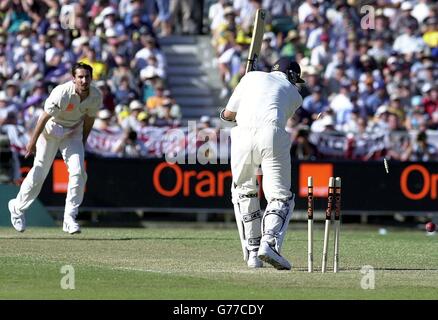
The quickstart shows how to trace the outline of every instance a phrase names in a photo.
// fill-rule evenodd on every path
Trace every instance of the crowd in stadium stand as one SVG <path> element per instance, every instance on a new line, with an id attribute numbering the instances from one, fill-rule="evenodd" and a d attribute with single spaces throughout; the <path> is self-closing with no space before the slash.
<path id="1" fill-rule="evenodd" d="M 306 84 L 300 87 L 300 92 L 304 99 L 303 104 L 287 127 L 293 138 L 292 157 L 300 159 L 339 158 L 366 160 L 385 158 L 403 161 L 409 160 L 416 161 L 438 160 L 437 146 L 438 142 L 438 76 L 437 72 L 438 44 L 438 5 L 433 1 L 424 0 L 412 1 L 388 0 L 366 1 L 333 1 L 311 0 L 300 1 L 270 0 L 233 1 L 219 0 L 209 8 L 209 16 L 211 24 L 212 43 L 215 48 L 223 86 L 222 95 L 227 98 L 244 74 L 251 34 L 251 25 L 257 9 L 263 8 L 269 12 L 258 66 L 263 70 L 269 71 L 275 60 L 283 55 L 299 61 Z"/>
<path id="2" fill-rule="evenodd" d="M 332 1 L 310 0 L 301 1 L 287 0 L 205 0 L 204 4 L 223 88 L 221 95 L 225 102 L 244 73 L 256 9 L 263 8 L 268 12 L 258 68 L 267 72 L 277 58 L 285 56 L 298 60 L 306 83 L 299 88 L 305 101 L 287 127 L 293 142 L 291 153 L 295 159 L 382 159 L 423 161 L 438 160 L 438 68 L 438 5 L 433 0 L 382 0 L 370 1 L 340 0 Z M 84 61 L 93 67 L 95 84 L 103 91 L 104 101 L 87 148 L 105 156 L 130 156 L 135 157 L 162 156 L 163 138 L 168 129 L 180 126 L 183 111 L 167 86 L 166 57 L 160 47 L 160 38 L 175 34 L 198 34 L 201 17 L 194 8 L 203 0 L 89 0 L 14 0 L 0 2 L 0 128 L 7 133 L 16 152 L 23 154 L 28 133 L 33 129 L 47 95 L 54 86 L 70 79 L 70 66 L 76 61 Z M 204 119 L 203 124 L 209 126 L 209 119 Z"/>
<path id="3" fill-rule="evenodd" d="M 29 135 L 43 109 L 44 101 L 54 86 L 71 79 L 70 67 L 79 60 L 93 66 L 93 82 L 103 92 L 103 104 L 96 121 L 87 149 L 111 156 L 149 156 L 144 143 L 137 139 L 144 127 L 177 127 L 183 114 L 166 83 L 166 58 L 159 45 L 159 39 L 176 31 L 182 34 L 198 34 L 199 17 L 194 14 L 200 10 L 193 10 L 194 0 L 147 0 L 96 0 L 14 0 L 0 2 L 0 129 L 8 135 L 15 152 L 23 155 Z"/>

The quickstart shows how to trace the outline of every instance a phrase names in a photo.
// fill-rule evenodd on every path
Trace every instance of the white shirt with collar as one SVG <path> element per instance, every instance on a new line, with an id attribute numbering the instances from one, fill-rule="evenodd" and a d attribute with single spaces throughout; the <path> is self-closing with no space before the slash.
<path id="1" fill-rule="evenodd" d="M 293 115 L 297 108 L 301 106 L 303 100 L 296 87 L 288 81 L 287 76 L 282 72 L 269 72 L 253 71 L 246 74 L 240 81 L 229 100 L 226 109 L 233 112 L 237 112 L 236 119 L 238 126 L 242 127 L 259 128 L 267 125 L 285 128 L 287 120 Z"/>
<path id="2" fill-rule="evenodd" d="M 44 111 L 52 116 L 54 122 L 66 128 L 71 128 L 81 123 L 85 115 L 91 117 L 95 117 L 102 104 L 102 93 L 94 85 L 90 85 L 89 96 L 81 102 L 80 100 L 80 96 L 76 93 L 73 81 L 69 81 L 60 85 L 59 85 L 54 88 L 45 102 Z"/>

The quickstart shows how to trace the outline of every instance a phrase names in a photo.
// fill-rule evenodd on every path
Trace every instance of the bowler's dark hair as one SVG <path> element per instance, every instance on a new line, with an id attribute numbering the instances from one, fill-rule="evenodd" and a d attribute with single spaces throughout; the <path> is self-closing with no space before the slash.
<path id="1" fill-rule="evenodd" d="M 72 67 L 72 73 L 73 77 L 75 77 L 75 73 L 77 69 L 84 69 L 89 71 L 91 79 L 93 75 L 93 70 L 91 66 L 87 64 L 80 62 L 76 62 Z"/>

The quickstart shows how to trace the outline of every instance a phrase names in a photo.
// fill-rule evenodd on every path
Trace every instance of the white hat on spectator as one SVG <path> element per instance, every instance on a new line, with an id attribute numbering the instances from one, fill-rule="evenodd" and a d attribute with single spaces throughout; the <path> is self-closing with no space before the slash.
<path id="1" fill-rule="evenodd" d="M 209 123 L 210 121 L 210 117 L 206 115 L 202 116 L 201 115 L 200 122 L 203 123 Z"/>
<path id="2" fill-rule="evenodd" d="M 265 32 L 263 35 L 263 40 L 269 40 L 267 39 L 271 40 L 275 38 L 275 34 L 272 32 Z"/>
<path id="3" fill-rule="evenodd" d="M 275 40 L 276 38 L 274 33 L 272 32 L 265 32 L 263 36 L 263 41 L 268 41 L 270 46 L 276 47 L 274 46 L 276 46 L 276 42 Z"/>
<path id="4" fill-rule="evenodd" d="M 115 112 L 118 114 L 125 110 L 126 110 L 127 106 L 123 104 L 117 104 L 115 107 Z"/>
<path id="5" fill-rule="evenodd" d="M 27 38 L 23 38 L 20 43 L 21 46 L 24 47 L 29 47 L 31 43 L 29 39 Z"/>
<path id="6" fill-rule="evenodd" d="M 103 23 L 104 19 L 105 18 L 101 15 L 97 15 L 94 19 L 94 24 L 97 26 Z"/>
<path id="7" fill-rule="evenodd" d="M 23 31 L 31 28 L 31 23 L 28 21 L 24 21 L 20 24 L 19 29 L 19 31 Z"/>
<path id="8" fill-rule="evenodd" d="M 45 58 L 46 64 L 49 64 L 51 60 L 55 57 L 55 55 L 59 53 L 59 51 L 55 48 L 52 47 L 47 50 L 45 54 Z"/>
<path id="9" fill-rule="evenodd" d="M 305 57 L 301 59 L 300 64 L 301 65 L 306 66 L 310 66 L 310 59 L 307 57 Z"/>
<path id="10" fill-rule="evenodd" d="M 105 17 L 108 15 L 116 15 L 117 13 L 117 11 L 111 6 L 107 6 L 109 7 L 106 7 L 101 11 L 100 16 Z"/>
<path id="11" fill-rule="evenodd" d="M 89 38 L 85 36 L 84 36 L 77 38 L 72 41 L 72 46 L 74 47 L 78 47 L 84 44 L 89 42 Z"/>
<path id="12" fill-rule="evenodd" d="M 432 89 L 432 85 L 431 84 L 427 82 L 427 83 L 424 84 L 421 89 L 422 93 L 426 93 L 430 91 Z"/>
<path id="13" fill-rule="evenodd" d="M 138 110 L 143 109 L 143 105 L 140 101 L 136 100 L 133 100 L 129 105 L 129 109 L 132 110 Z"/>
<path id="14" fill-rule="evenodd" d="M 376 116 L 379 116 L 389 111 L 389 109 L 387 105 L 382 105 L 378 107 L 375 113 Z"/>
<path id="15" fill-rule="evenodd" d="M 0 101 L 8 101 L 8 98 L 5 92 L 4 91 L 0 91 Z"/>
<path id="16" fill-rule="evenodd" d="M 397 63 L 397 58 L 395 56 L 391 56 L 387 59 L 387 63 L 388 65 L 392 64 Z"/>
<path id="17" fill-rule="evenodd" d="M 321 120 L 321 124 L 324 126 L 333 126 L 334 124 L 334 122 L 332 116 L 328 115 L 325 115 Z"/>
<path id="18" fill-rule="evenodd" d="M 308 66 L 305 68 L 306 72 L 304 72 L 308 75 L 317 75 L 318 73 L 318 72 L 315 67 L 316 66 L 311 65 L 309 66 Z"/>
<path id="19" fill-rule="evenodd" d="M 147 66 L 140 71 L 140 77 L 142 80 L 151 79 L 155 77 L 158 77 L 158 74 L 156 70 L 156 67 L 150 65 L 148 66 Z"/>
<path id="20" fill-rule="evenodd" d="M 11 79 L 9 80 L 7 80 L 5 84 L 6 86 L 7 87 L 12 86 L 19 87 L 19 85 L 18 81 Z"/>
<path id="21" fill-rule="evenodd" d="M 401 10 L 405 11 L 410 10 L 414 9 L 413 8 L 412 3 L 411 5 L 410 1 L 404 1 L 401 5 Z"/>
<path id="22" fill-rule="evenodd" d="M 233 6 L 228 6 L 223 10 L 223 14 L 224 18 L 225 16 L 230 14 L 235 15 L 235 12 Z"/>
<path id="23" fill-rule="evenodd" d="M 118 36 L 116 30 L 113 28 L 108 28 L 105 32 L 105 37 L 107 38 L 116 37 Z"/>
<path id="24" fill-rule="evenodd" d="M 106 120 L 111 118 L 112 115 L 110 111 L 106 109 L 103 109 L 98 112 L 97 117 L 102 120 Z"/>

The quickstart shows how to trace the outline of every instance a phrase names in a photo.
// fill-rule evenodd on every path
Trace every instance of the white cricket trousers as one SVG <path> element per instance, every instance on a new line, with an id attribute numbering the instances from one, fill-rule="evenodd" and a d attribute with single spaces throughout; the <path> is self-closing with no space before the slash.
<path id="1" fill-rule="evenodd" d="M 70 216 L 76 218 L 78 213 L 78 209 L 83 200 L 84 190 L 87 177 L 85 170 L 84 159 L 84 148 L 82 140 L 82 125 L 72 132 L 58 136 L 49 135 L 45 129 L 38 139 L 36 147 L 36 152 L 33 166 L 22 183 L 20 190 L 16 198 L 16 208 L 21 211 L 26 210 L 38 196 L 45 180 L 51 168 L 53 162 L 58 150 L 59 150 L 68 168 L 69 176 L 68 188 L 65 206 L 64 217 Z"/>
<path id="2" fill-rule="evenodd" d="M 262 184 L 265 197 L 268 203 L 273 199 L 282 199 L 287 200 L 292 196 L 291 187 L 291 163 L 290 154 L 291 142 L 289 134 L 282 128 L 274 126 L 267 126 L 260 128 L 249 128 L 236 126 L 231 129 L 231 165 L 233 180 L 235 186 L 235 190 L 238 195 L 245 195 L 258 193 L 256 172 L 261 164 L 263 176 Z"/>

